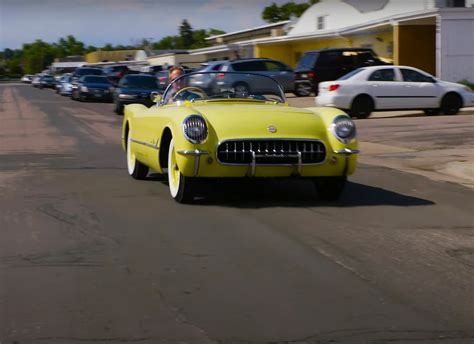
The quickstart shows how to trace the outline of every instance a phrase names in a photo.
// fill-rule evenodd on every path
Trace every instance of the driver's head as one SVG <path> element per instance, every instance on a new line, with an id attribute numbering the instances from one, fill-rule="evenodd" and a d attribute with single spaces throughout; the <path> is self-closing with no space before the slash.
<path id="1" fill-rule="evenodd" d="M 169 69 L 169 80 L 170 82 L 174 80 L 184 74 L 184 70 L 183 68 L 179 66 L 176 66 Z"/>

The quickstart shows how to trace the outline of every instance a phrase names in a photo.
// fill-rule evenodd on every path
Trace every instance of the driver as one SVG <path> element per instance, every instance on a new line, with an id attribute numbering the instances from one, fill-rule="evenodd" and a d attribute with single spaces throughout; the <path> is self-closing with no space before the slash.
<path id="1" fill-rule="evenodd" d="M 173 101 L 188 100 L 192 100 L 203 97 L 196 93 L 186 90 L 182 92 L 175 96 L 180 90 L 186 87 L 183 79 L 174 82 L 173 81 L 178 78 L 185 74 L 184 69 L 179 66 L 175 66 L 169 69 L 169 83 L 173 82 L 171 90 L 170 91 L 170 99 Z"/>

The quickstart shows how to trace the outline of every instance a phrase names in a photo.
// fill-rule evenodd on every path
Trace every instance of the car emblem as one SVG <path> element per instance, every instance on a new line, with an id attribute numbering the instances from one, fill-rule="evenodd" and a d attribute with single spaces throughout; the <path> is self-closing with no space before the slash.
<path id="1" fill-rule="evenodd" d="M 270 133 L 275 133 L 277 132 L 277 128 L 275 126 L 271 125 L 269 126 L 267 127 L 269 128 L 267 128 Z"/>

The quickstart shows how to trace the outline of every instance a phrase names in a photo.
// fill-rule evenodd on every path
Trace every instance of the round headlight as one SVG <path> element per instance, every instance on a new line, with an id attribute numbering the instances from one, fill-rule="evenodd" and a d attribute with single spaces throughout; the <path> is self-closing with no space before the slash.
<path id="1" fill-rule="evenodd" d="M 184 135 L 187 140 L 194 144 L 202 143 L 206 140 L 208 135 L 208 131 L 207 126 L 205 120 L 201 116 L 197 115 L 191 115 L 186 118 L 183 122 L 182 126 Z"/>
<path id="2" fill-rule="evenodd" d="M 332 130 L 337 139 L 342 142 L 346 144 L 351 142 L 355 138 L 356 134 L 356 129 L 355 124 L 350 117 L 345 115 L 341 115 L 334 118 L 332 125 Z"/>

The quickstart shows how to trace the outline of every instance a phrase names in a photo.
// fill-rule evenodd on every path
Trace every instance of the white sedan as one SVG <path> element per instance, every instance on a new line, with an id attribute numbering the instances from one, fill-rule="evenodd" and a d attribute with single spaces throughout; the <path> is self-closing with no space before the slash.
<path id="1" fill-rule="evenodd" d="M 424 110 L 427 115 L 437 115 L 441 113 L 448 115 L 458 114 L 460 108 L 474 106 L 474 92 L 468 87 L 461 84 L 453 83 L 440 80 L 416 68 L 404 66 L 374 66 L 357 69 L 335 81 L 323 82 L 319 84 L 319 93 L 315 99 L 317 106 L 329 106 L 342 109 L 350 113 L 353 117 L 366 118 L 374 111 L 391 110 Z"/>

